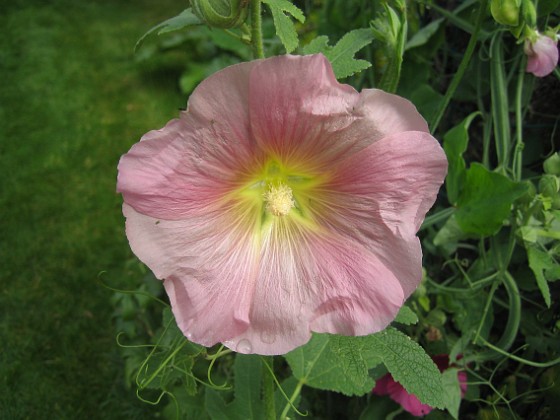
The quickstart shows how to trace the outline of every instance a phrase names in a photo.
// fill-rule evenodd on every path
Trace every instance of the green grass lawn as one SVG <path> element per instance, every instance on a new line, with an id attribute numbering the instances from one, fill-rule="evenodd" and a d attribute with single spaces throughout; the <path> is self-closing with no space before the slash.
<path id="1" fill-rule="evenodd" d="M 180 2 L 121 1 L 29 0 L 4 4 L 0 19 L 3 34 L 0 41 L 0 419 L 31 419 L 129 418 L 150 417 L 150 407 L 137 401 L 134 392 L 123 387 L 123 372 L 111 319 L 110 291 L 99 285 L 98 276 L 104 271 L 104 282 L 126 288 L 136 274 L 127 272 L 127 263 L 133 258 L 125 238 L 120 196 L 115 193 L 116 168 L 119 157 L 146 131 L 163 126 L 187 101 L 176 89 L 178 66 L 157 67 L 135 64 L 132 50 L 136 39 L 154 24 L 179 12 L 185 6 Z"/>

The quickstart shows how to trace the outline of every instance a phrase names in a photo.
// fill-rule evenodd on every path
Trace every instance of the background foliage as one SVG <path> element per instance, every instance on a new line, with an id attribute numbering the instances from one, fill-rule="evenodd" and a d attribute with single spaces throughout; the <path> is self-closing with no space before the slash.
<path id="1" fill-rule="evenodd" d="M 161 284 L 130 255 L 124 235 L 119 196 L 114 194 L 117 159 L 146 131 L 161 126 L 175 115 L 197 83 L 220 68 L 252 57 L 248 34 L 233 28 L 234 36 L 202 25 L 177 2 L 74 1 L 28 1 L 9 2 L 0 18 L 6 34 L 0 41 L 0 167 L 2 171 L 0 242 L 2 293 L 0 297 L 0 418 L 151 418 L 157 416 L 201 419 L 291 417 L 307 412 L 311 418 L 408 418 L 395 402 L 369 394 L 376 380 L 388 371 L 424 402 L 445 409 L 431 412 L 428 418 L 548 418 L 559 409 L 559 243 L 560 233 L 559 158 L 560 72 L 539 80 L 524 72 L 524 51 L 513 35 L 518 30 L 496 22 L 486 1 L 442 2 L 391 2 L 352 0 L 264 1 L 264 47 L 266 54 L 324 52 L 340 79 L 358 88 L 379 87 L 411 98 L 443 144 L 450 163 L 449 175 L 435 208 L 421 230 L 426 278 L 393 325 L 383 333 L 356 339 L 317 334 L 307 345 L 281 358 L 240 357 L 220 348 L 208 349 L 186 342 L 161 298 Z M 444 354 L 469 374 L 469 389 L 459 407 L 455 374 L 440 376 L 427 355 Z M 559 25 L 559 1 L 539 1 L 538 27 Z M 135 293 L 112 292 L 100 283 Z"/>

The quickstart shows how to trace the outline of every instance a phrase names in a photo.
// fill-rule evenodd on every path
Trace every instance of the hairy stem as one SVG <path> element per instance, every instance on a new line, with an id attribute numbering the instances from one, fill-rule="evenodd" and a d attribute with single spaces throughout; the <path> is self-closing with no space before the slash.
<path id="1" fill-rule="evenodd" d="M 251 18 L 251 40 L 253 51 L 253 57 L 259 59 L 264 57 L 263 43 L 262 34 L 262 27 L 261 4 L 261 0 L 251 0 L 250 8 Z"/>

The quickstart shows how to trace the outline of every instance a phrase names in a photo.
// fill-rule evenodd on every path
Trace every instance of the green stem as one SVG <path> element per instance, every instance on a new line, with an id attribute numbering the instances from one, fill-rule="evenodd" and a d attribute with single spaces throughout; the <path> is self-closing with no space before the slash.
<path id="1" fill-rule="evenodd" d="M 304 380 L 299 380 L 296 387 L 293 392 L 292 395 L 283 410 L 280 417 L 280 420 L 284 420 L 287 419 L 288 411 L 289 413 L 290 408 L 295 408 L 294 403 L 300 393 L 302 388 L 304 384 Z"/>
<path id="2" fill-rule="evenodd" d="M 261 359 L 264 367 L 262 371 L 263 387 L 263 392 L 265 411 L 265 419 L 270 420 L 276 420 L 276 414 L 274 392 L 274 379 L 273 374 L 274 364 L 274 360 L 272 356 L 261 357 Z"/>
<path id="3" fill-rule="evenodd" d="M 253 54 L 255 58 L 259 59 L 264 58 L 263 41 L 262 36 L 262 27 L 261 4 L 261 0 L 251 0 L 250 8 L 251 18 L 251 41 L 253 49 Z"/>
<path id="4" fill-rule="evenodd" d="M 515 109 L 516 125 L 516 143 L 513 161 L 513 174 L 516 181 L 521 181 L 522 163 L 522 155 L 524 147 L 523 138 L 523 124 L 522 101 L 523 85 L 526 63 L 526 58 L 524 54 L 522 60 L 520 61 L 517 84 Z"/>
<path id="5" fill-rule="evenodd" d="M 560 363 L 560 358 L 557 358 L 548 362 L 540 363 L 542 362 L 535 362 L 525 359 L 519 357 L 507 352 L 500 348 L 492 344 L 481 337 L 480 336 L 480 340 L 488 347 L 499 354 L 500 354 L 518 362 L 531 366 L 539 368 L 545 368 L 553 366 Z"/>
<path id="6" fill-rule="evenodd" d="M 509 300 L 509 314 L 507 322 L 502 335 L 496 344 L 496 346 L 493 345 L 489 346 L 487 341 L 477 333 L 474 342 L 480 340 L 491 349 L 475 356 L 474 359 L 480 361 L 494 360 L 499 358 L 500 354 L 508 350 L 513 343 L 518 333 L 521 317 L 521 302 L 519 290 L 514 278 L 506 270 L 501 277 L 507 292 Z M 497 353 L 496 348 L 500 349 L 502 351 Z"/>
<path id="7" fill-rule="evenodd" d="M 477 43 L 482 22 L 485 16 L 488 0 L 481 0 L 480 2 L 476 24 L 471 36 L 464 55 L 458 69 L 453 78 L 442 101 L 434 119 L 432 121 L 430 125 L 432 134 L 435 132 L 443 116 L 448 105 L 465 73 Z"/>
<path id="8" fill-rule="evenodd" d="M 148 379 L 139 384 L 139 388 L 142 389 L 146 388 L 157 376 L 176 355 L 188 342 L 189 341 L 185 340 L 158 366 L 158 367 L 152 374 Z"/>
<path id="9" fill-rule="evenodd" d="M 510 130 L 508 94 L 507 89 L 507 80 L 505 74 L 505 66 L 503 52 L 502 34 L 498 32 L 492 39 L 490 50 L 491 54 L 490 67 L 491 110 L 494 130 L 494 137 L 498 169 L 505 174 L 508 170 L 511 135 Z"/>
<path id="10" fill-rule="evenodd" d="M 420 228 L 421 231 L 435 224 L 447 219 L 455 212 L 455 208 L 450 207 L 445 209 L 444 209 L 433 214 L 425 218 L 423 223 Z"/>

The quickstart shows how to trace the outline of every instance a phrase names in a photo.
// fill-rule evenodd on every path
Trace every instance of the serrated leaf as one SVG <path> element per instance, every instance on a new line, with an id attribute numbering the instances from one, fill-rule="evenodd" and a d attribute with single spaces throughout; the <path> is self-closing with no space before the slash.
<path id="1" fill-rule="evenodd" d="M 406 325 L 412 325 L 417 323 L 418 322 L 418 318 L 416 314 L 407 306 L 403 305 L 399 311 L 394 321 L 401 324 Z"/>
<path id="2" fill-rule="evenodd" d="M 352 337 L 324 334 L 314 334 L 311 340 L 305 345 L 285 355 L 295 377 L 309 386 L 320 389 L 340 392 L 346 395 L 362 395 L 370 391 L 374 385 L 374 381 L 368 376 L 368 370 L 382 362 L 379 356 L 370 349 L 371 336 L 363 337 Z"/>
<path id="3" fill-rule="evenodd" d="M 371 336 L 374 340 L 372 344 L 381 356 L 385 365 L 395 380 L 401 384 L 409 393 L 416 395 L 421 402 L 433 407 L 444 408 L 442 375 L 433 361 L 426 353 L 422 347 L 412 340 L 408 336 L 393 328 L 389 327 L 385 330 Z"/>
<path id="4" fill-rule="evenodd" d="M 344 78 L 371 67 L 371 63 L 365 60 L 354 58 L 355 54 L 373 41 L 374 37 L 372 30 L 368 28 L 352 30 L 345 34 L 337 43 L 334 47 L 328 46 L 328 36 L 320 36 L 303 48 L 304 54 L 308 54 L 323 53 L 331 63 L 336 77 L 339 79 Z"/>
<path id="5" fill-rule="evenodd" d="M 288 14 L 303 23 L 305 19 L 302 11 L 293 4 L 287 0 L 263 0 L 263 3 L 267 4 L 271 11 L 276 32 L 285 48 L 287 53 L 294 51 L 299 45 L 298 35 L 293 22 L 288 15 Z"/>
<path id="6" fill-rule="evenodd" d="M 305 17 L 302 11 L 296 6 L 288 0 L 263 0 L 263 4 L 264 3 L 281 11 L 289 14 L 296 19 L 301 23 L 305 23 Z"/>
<path id="7" fill-rule="evenodd" d="M 264 418 L 264 405 L 261 399 L 261 380 L 262 364 L 260 358 L 256 355 L 251 355 L 237 354 L 235 359 L 234 370 L 234 400 L 228 404 L 225 403 L 219 392 L 213 390 L 209 388 L 206 391 L 206 408 L 210 417 L 214 420 L 243 420 L 254 419 L 256 420 Z"/>
<path id="8" fill-rule="evenodd" d="M 134 48 L 136 50 L 147 36 L 157 31 L 157 34 L 160 35 L 166 33 L 183 29 L 190 26 L 201 25 L 202 21 L 192 12 L 191 8 L 187 8 L 178 15 L 165 21 L 160 23 L 149 30 L 138 40 Z"/>
<path id="9" fill-rule="evenodd" d="M 533 247 L 530 246 L 526 248 L 528 258 L 529 266 L 533 272 L 537 281 L 537 284 L 542 294 L 547 307 L 550 308 L 551 302 L 551 295 L 547 280 L 544 275 L 544 271 L 555 267 L 554 261 L 552 259 L 549 254 Z"/>
<path id="10" fill-rule="evenodd" d="M 457 202 L 458 209 L 455 214 L 458 224 L 464 232 L 484 236 L 494 235 L 501 227 L 504 220 L 509 216 L 512 202 L 526 192 L 526 185 L 518 182 L 514 182 L 505 176 L 495 172 L 491 172 L 482 165 L 474 162 L 467 171 L 464 186 Z"/>

